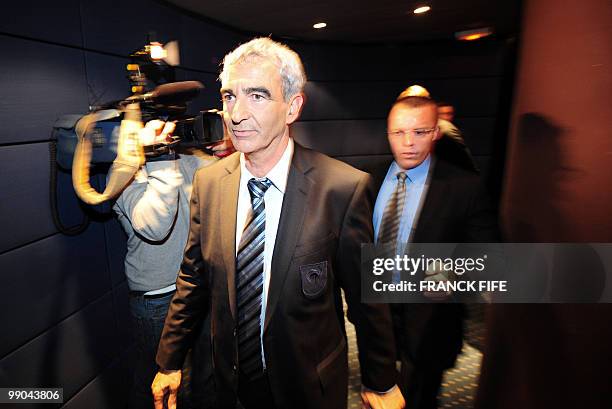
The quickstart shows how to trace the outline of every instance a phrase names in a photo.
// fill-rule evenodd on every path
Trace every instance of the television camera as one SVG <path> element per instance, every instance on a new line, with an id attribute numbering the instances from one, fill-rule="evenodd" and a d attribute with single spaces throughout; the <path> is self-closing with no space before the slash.
<path id="1" fill-rule="evenodd" d="M 67 170 L 72 169 L 72 181 L 77 196 L 85 203 L 95 205 L 117 197 L 130 182 L 146 158 L 162 155 L 177 147 L 202 149 L 224 139 L 224 126 L 220 112 L 214 109 L 201 111 L 195 116 L 187 115 L 187 104 L 198 95 L 204 87 L 199 81 L 175 82 L 175 68 L 179 63 L 178 43 L 174 41 L 164 46 L 157 42 L 151 42 L 129 56 L 130 62 L 126 65 L 131 94 L 126 98 L 90 107 L 90 112 L 84 115 L 64 115 L 56 121 L 50 146 L 52 159 L 51 172 L 51 205 L 55 223 L 59 230 L 66 234 L 78 234 L 87 227 L 87 218 L 78 226 L 69 229 L 61 223 L 57 210 L 57 166 Z M 166 142 L 144 147 L 140 143 L 138 134 L 144 123 L 153 119 L 176 122 L 176 127 L 171 138 Z M 92 164 L 111 164 L 104 192 L 99 193 L 90 185 L 90 169 Z"/>

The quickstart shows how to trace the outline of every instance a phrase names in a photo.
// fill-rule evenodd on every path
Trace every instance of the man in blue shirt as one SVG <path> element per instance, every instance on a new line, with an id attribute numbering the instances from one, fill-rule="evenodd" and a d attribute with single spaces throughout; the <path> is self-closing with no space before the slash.
<path id="1" fill-rule="evenodd" d="M 473 171 L 478 173 L 479 169 L 469 149 L 466 144 L 461 131 L 457 128 L 453 122 L 454 116 L 454 107 L 447 102 L 437 101 L 438 111 L 438 124 L 440 136 L 436 144 L 435 152 L 437 157 L 441 158 L 467 170 Z M 418 85 L 412 85 L 407 88 L 398 96 L 397 100 L 410 96 L 416 96 L 420 97 L 431 98 L 429 91 L 423 87 Z"/>
<path id="2" fill-rule="evenodd" d="M 402 255 L 408 243 L 427 243 L 496 242 L 498 237 L 494 214 L 489 207 L 480 187 L 479 177 L 476 173 L 460 168 L 432 154 L 439 135 L 437 105 L 432 99 L 419 96 L 408 96 L 397 100 L 391 108 L 387 122 L 387 134 L 394 160 L 389 167 L 380 188 L 374 210 L 373 221 L 377 243 L 394 243 L 397 253 Z M 391 304 L 398 351 L 402 366 L 399 384 L 408 409 L 429 409 L 437 407 L 437 397 L 444 370 L 453 366 L 462 345 L 462 324 L 463 308 L 461 304 L 424 303 L 420 304 Z"/>

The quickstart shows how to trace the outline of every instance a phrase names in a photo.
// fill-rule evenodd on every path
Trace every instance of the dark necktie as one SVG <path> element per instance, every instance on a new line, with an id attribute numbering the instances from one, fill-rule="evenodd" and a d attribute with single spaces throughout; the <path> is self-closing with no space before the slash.
<path id="1" fill-rule="evenodd" d="M 407 176 L 405 172 L 398 172 L 396 175 L 397 179 L 397 183 L 395 188 L 385 207 L 378 235 L 378 244 L 391 243 L 397 243 L 399 232 L 399 228 L 405 200 L 406 192 L 406 183 L 405 183 Z"/>
<path id="2" fill-rule="evenodd" d="M 265 230 L 265 209 L 264 194 L 271 184 L 271 180 L 267 179 L 262 180 L 250 179 L 248 183 L 249 192 L 251 197 L 252 209 L 241 238 L 236 260 L 236 290 L 238 321 L 238 351 L 239 363 L 242 373 L 249 378 L 254 378 L 263 372 L 262 352 L 260 335 L 261 331 L 261 317 L 263 286 Z"/>

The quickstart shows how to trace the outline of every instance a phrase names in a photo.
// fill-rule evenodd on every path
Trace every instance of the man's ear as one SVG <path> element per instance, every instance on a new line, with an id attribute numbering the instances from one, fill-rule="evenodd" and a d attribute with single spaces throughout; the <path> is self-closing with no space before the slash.
<path id="1" fill-rule="evenodd" d="M 299 94 L 294 95 L 289 102 L 289 109 L 287 114 L 286 123 L 291 124 L 297 120 L 301 112 L 302 107 L 305 101 L 305 95 L 301 93 L 297 93 Z"/>
<path id="2" fill-rule="evenodd" d="M 439 140 L 442 136 L 442 132 L 440 131 L 440 127 L 436 125 L 434 133 L 433 138 L 432 140 L 435 141 Z"/>

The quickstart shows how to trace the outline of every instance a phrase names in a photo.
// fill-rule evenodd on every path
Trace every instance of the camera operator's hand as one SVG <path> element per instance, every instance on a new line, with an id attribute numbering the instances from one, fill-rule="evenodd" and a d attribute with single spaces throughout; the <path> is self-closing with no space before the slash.
<path id="1" fill-rule="evenodd" d="M 211 151 L 214 156 L 220 159 L 230 155 L 236 151 L 227 128 L 226 121 L 222 120 L 224 135 L 223 139 L 219 141 L 212 144 L 206 146 L 205 148 Z M 220 116 L 223 117 L 222 112 L 218 112 Z"/>
<path id="2" fill-rule="evenodd" d="M 144 146 L 172 142 L 170 137 L 176 126 L 174 122 L 166 122 L 159 120 L 152 120 L 147 122 L 144 128 L 140 130 L 139 137 L 141 145 Z"/>
<path id="3" fill-rule="evenodd" d="M 212 152 L 212 154 L 218 158 L 222 158 L 228 156 L 236 151 L 230 138 L 229 137 L 222 140 L 212 144 L 205 147 L 208 149 Z"/>

